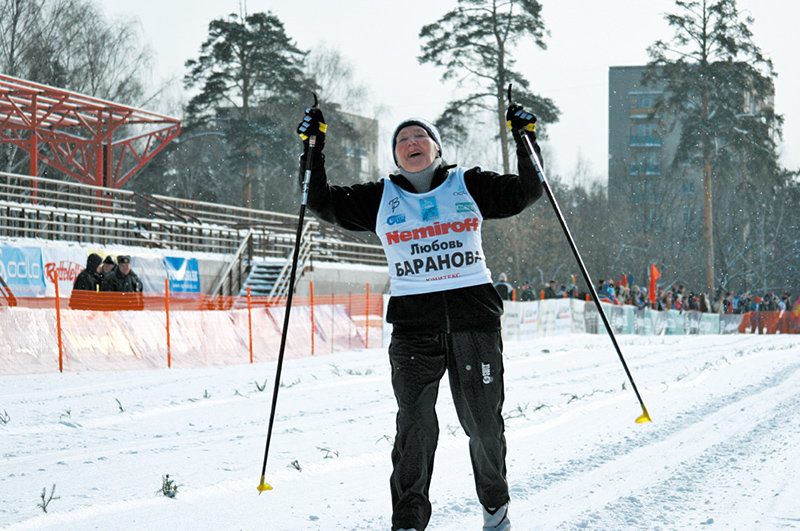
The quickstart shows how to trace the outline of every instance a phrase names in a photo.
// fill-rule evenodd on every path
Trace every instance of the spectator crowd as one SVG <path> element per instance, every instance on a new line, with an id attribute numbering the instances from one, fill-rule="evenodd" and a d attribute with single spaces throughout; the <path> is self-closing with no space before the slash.
<path id="1" fill-rule="evenodd" d="M 101 292 L 113 292 L 131 294 L 141 294 L 143 290 L 143 285 L 137 274 L 132 270 L 131 257 L 127 255 L 120 255 L 115 259 L 112 255 L 108 255 L 104 258 L 94 252 L 88 256 L 86 268 L 76 277 L 70 301 L 70 307 L 74 309 L 93 309 L 97 307 L 97 298 L 93 294 Z M 141 303 L 140 297 L 134 299 L 130 309 L 140 309 Z"/>
<path id="2" fill-rule="evenodd" d="M 664 288 L 657 288 L 654 298 L 649 296 L 647 287 L 628 284 L 625 280 L 617 281 L 609 278 L 599 283 L 595 289 L 601 302 L 619 305 L 632 305 L 638 308 L 648 308 L 661 311 L 670 310 L 708 312 L 724 314 L 742 314 L 759 311 L 791 311 L 800 313 L 800 297 L 794 300 L 789 292 L 779 296 L 772 292 L 758 296 L 749 291 L 726 292 L 716 299 L 703 292 L 696 293 L 681 285 L 674 285 Z M 514 289 L 508 281 L 507 275 L 504 273 L 500 276 L 503 286 L 497 290 L 504 300 L 531 300 L 557 298 L 575 298 L 583 300 L 590 300 L 590 294 L 580 291 L 576 284 L 576 277 L 572 277 L 571 285 L 558 284 L 555 280 L 551 280 L 539 290 L 534 289 L 530 280 L 525 280 L 519 289 Z"/>

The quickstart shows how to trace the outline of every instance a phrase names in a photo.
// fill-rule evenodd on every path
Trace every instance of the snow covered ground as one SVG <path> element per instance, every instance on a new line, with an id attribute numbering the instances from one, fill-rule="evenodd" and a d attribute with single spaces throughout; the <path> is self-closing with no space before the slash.
<path id="1" fill-rule="evenodd" d="M 384 348 L 285 361 L 266 479 L 275 490 L 257 493 L 276 363 L 215 368 L 55 374 L 0 377 L 0 529 L 19 530 L 364 530 L 390 530 L 390 499 L 388 482 L 395 407 Z M 572 335 L 506 344 L 506 411 L 512 524 L 516 530 L 666 530 L 679 529 L 760 530 L 800 528 L 800 392 L 800 337 L 749 335 L 660 337 L 618 336 L 621 348 L 653 421 L 644 425 L 633 422 L 642 412 L 607 335 Z M 481 523 L 463 431 L 458 427 L 445 378 L 439 400 L 441 435 L 432 490 L 433 514 L 430 531 L 480 530 Z M 160 491 L 166 474 L 179 485 L 174 499 Z M 49 497 L 55 484 L 55 497 L 42 511 L 42 490 Z"/>

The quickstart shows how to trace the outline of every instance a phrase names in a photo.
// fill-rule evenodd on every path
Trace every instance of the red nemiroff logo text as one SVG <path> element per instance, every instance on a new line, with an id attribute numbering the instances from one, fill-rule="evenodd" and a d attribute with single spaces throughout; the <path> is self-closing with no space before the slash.
<path id="1" fill-rule="evenodd" d="M 385 234 L 388 245 L 415 240 L 441 236 L 453 232 L 458 233 L 466 231 L 474 231 L 478 230 L 479 218 L 469 218 L 461 222 L 451 222 L 445 223 L 435 222 L 431 225 L 414 229 L 410 231 L 394 231 Z"/>

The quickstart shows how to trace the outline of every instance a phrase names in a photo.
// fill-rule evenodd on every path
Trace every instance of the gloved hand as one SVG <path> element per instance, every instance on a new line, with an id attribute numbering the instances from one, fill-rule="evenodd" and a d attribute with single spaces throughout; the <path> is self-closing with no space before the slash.
<path id="1" fill-rule="evenodd" d="M 520 134 L 521 130 L 525 131 L 533 144 L 536 138 L 535 133 L 536 117 L 532 114 L 524 110 L 522 106 L 518 104 L 513 104 L 508 107 L 506 115 L 507 123 L 517 143 L 521 142 L 522 138 Z"/>
<path id="2" fill-rule="evenodd" d="M 315 151 L 321 152 L 324 147 L 325 141 L 325 134 L 327 126 L 324 122 L 324 118 L 321 110 L 317 107 L 306 109 L 304 118 L 297 128 L 297 132 L 303 140 L 306 151 L 309 145 L 309 137 L 316 136 Z"/>

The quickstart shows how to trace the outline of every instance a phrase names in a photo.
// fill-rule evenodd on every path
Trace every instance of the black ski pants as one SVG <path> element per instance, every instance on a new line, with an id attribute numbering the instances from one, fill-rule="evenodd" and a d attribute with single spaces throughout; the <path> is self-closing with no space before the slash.
<path id="1" fill-rule="evenodd" d="M 431 516 L 429 493 L 439 429 L 435 407 L 440 381 L 447 370 L 454 403 L 461 425 L 469 439 L 469 447 L 478 498 L 483 507 L 499 507 L 509 500 L 506 472 L 506 445 L 502 412 L 504 398 L 502 340 L 500 332 L 467 331 L 447 333 L 393 334 L 389 350 L 393 388 L 398 405 L 396 438 L 392 453 L 393 469 L 390 481 L 393 507 L 392 529 L 413 528 L 424 531 Z"/>

